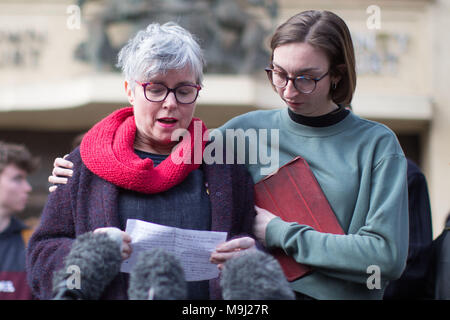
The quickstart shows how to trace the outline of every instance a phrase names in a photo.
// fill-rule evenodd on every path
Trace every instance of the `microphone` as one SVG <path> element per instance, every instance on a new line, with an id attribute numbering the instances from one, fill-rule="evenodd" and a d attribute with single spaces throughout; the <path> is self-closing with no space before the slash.
<path id="1" fill-rule="evenodd" d="M 255 249 L 253 250 L 243 251 L 241 254 L 225 262 L 221 275 L 220 283 L 224 300 L 295 300 L 295 295 L 288 282 L 277 260 L 272 256 L 261 251 Z"/>
<path id="2" fill-rule="evenodd" d="M 187 285 L 184 274 L 184 271 L 178 259 L 173 255 L 159 248 L 153 248 L 140 254 L 135 265 L 131 271 L 128 293 L 129 300 L 183 300 L 187 299 Z"/>
<path id="3" fill-rule="evenodd" d="M 121 255 L 121 239 L 104 233 L 98 233 L 88 232 L 77 237 L 73 243 L 70 251 L 64 261 L 64 267 L 54 273 L 53 280 L 53 300 L 95 300 L 99 299 L 106 287 L 116 276 L 119 273 L 122 260 Z"/>

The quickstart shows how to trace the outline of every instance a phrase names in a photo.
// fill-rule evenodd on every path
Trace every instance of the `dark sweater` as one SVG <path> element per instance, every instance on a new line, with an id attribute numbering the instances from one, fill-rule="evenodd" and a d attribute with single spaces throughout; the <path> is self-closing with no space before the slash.
<path id="1" fill-rule="evenodd" d="M 172 227 L 195 230 L 210 230 L 211 226 L 211 209 L 209 197 L 206 190 L 204 179 L 203 168 L 201 168 L 191 172 L 181 183 L 166 191 L 155 194 L 143 194 L 135 191 L 119 188 L 118 211 L 121 229 L 125 230 L 127 219 L 136 219 Z M 188 299 L 192 300 L 203 299 L 209 299 L 209 287 L 208 280 L 203 281 L 192 281 L 188 282 Z M 148 158 L 152 159 L 155 167 L 168 157 L 166 155 L 154 154 L 141 151 L 135 149 L 135 153 L 142 159 Z"/>
<path id="2" fill-rule="evenodd" d="M 66 185 L 59 186 L 57 190 L 50 195 L 42 213 L 41 223 L 31 238 L 27 252 L 27 264 L 28 280 L 35 295 L 41 299 L 48 299 L 52 297 L 51 281 L 53 273 L 63 267 L 63 259 L 68 253 L 74 240 L 77 236 L 100 227 L 121 227 L 118 212 L 118 200 L 119 188 L 100 178 L 87 169 L 81 159 L 78 147 L 70 155 L 68 159 L 74 163 L 74 169 L 73 176 Z M 205 180 L 209 186 L 209 194 L 211 206 L 211 231 L 223 231 L 228 232 L 228 240 L 237 236 L 250 235 L 255 214 L 253 202 L 253 182 L 245 167 L 240 165 L 227 165 L 204 165 L 204 171 Z M 113 281 L 104 292 L 102 299 L 127 299 L 128 275 L 120 273 Z M 218 279 L 212 279 L 210 283 L 210 298 L 215 299 L 220 298 L 220 289 Z"/>

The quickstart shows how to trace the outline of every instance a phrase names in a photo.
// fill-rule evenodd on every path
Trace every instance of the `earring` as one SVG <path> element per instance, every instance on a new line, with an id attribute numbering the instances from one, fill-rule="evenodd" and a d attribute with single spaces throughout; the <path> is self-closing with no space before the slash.
<path id="1" fill-rule="evenodd" d="M 337 83 L 332 83 L 332 90 L 336 90 L 337 86 Z"/>

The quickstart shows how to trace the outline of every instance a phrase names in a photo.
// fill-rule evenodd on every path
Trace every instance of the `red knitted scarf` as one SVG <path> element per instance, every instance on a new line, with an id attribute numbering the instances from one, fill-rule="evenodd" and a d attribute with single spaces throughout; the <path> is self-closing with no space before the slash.
<path id="1" fill-rule="evenodd" d="M 141 159 L 134 151 L 134 143 L 136 131 L 135 121 L 132 106 L 114 112 L 99 122 L 86 133 L 80 145 L 80 151 L 82 160 L 89 170 L 100 177 L 120 187 L 147 194 L 158 193 L 169 189 L 183 181 L 189 173 L 200 166 L 206 142 L 202 137 L 207 129 L 201 119 L 193 118 L 188 128 L 189 135 L 184 136 L 169 156 L 155 168 L 151 159 Z"/>

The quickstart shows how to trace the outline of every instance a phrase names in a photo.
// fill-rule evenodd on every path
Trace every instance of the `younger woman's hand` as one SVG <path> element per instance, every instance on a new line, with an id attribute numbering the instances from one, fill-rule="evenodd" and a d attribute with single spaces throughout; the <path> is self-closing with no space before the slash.
<path id="1" fill-rule="evenodd" d="M 49 187 L 49 191 L 52 192 L 56 190 L 58 184 L 67 184 L 68 178 L 72 176 L 73 172 L 72 167 L 73 169 L 73 163 L 65 159 L 68 155 L 66 155 L 62 158 L 58 156 L 54 161 L 54 168 L 52 172 L 52 175 L 48 177 L 48 181 L 54 185 Z"/>
<path id="2" fill-rule="evenodd" d="M 273 219 L 278 217 L 267 210 L 256 206 L 255 205 L 255 209 L 257 214 L 255 218 L 254 223 L 253 231 L 255 236 L 257 240 L 265 246 L 266 229 L 269 222 Z"/>

